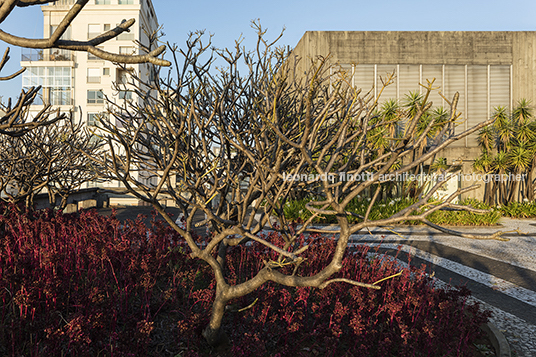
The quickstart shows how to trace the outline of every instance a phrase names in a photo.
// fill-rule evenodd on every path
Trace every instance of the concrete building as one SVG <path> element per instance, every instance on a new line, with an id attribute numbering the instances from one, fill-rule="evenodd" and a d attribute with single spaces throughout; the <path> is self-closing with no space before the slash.
<path id="1" fill-rule="evenodd" d="M 129 90 L 130 77 L 129 73 L 134 72 L 144 81 L 151 80 L 154 74 L 151 64 L 129 64 L 126 71 L 112 63 L 98 58 L 87 52 L 73 52 L 65 50 L 32 50 L 22 49 L 21 66 L 27 68 L 22 77 L 22 87 L 26 89 L 33 86 L 42 85 L 41 95 L 32 105 L 30 114 L 41 110 L 44 104 L 50 104 L 64 112 L 73 111 L 74 121 L 84 120 L 88 126 L 95 126 L 99 115 L 106 112 L 108 104 L 105 97 L 123 107 L 129 101 L 139 101 L 135 93 Z M 159 25 L 151 0 L 91 0 L 78 15 L 62 38 L 67 39 L 84 40 L 93 38 L 115 27 L 125 19 L 135 18 L 135 24 L 126 32 L 98 47 L 108 52 L 124 54 L 141 54 L 136 41 L 148 46 L 148 34 L 157 30 Z M 44 19 L 43 37 L 48 38 L 73 5 L 76 0 L 60 0 L 41 7 Z M 117 187 L 119 183 L 110 183 L 103 186 Z M 93 187 L 95 183 L 88 183 L 87 187 Z M 119 83 L 119 88 L 113 86 Z"/>
<path id="2" fill-rule="evenodd" d="M 353 85 L 367 92 L 371 89 L 376 95 L 383 85 L 381 81 L 389 73 L 395 73 L 395 82 L 384 90 L 379 101 L 395 98 L 401 100 L 410 91 L 423 91 L 419 83 L 426 84 L 426 79 L 436 78 L 435 84 L 447 98 L 452 98 L 455 92 L 461 93 L 458 109 L 462 114 L 462 121 L 455 131 L 462 131 L 488 119 L 492 114 L 494 107 L 503 106 L 512 107 L 521 97 L 535 102 L 536 96 L 536 32 L 433 32 L 403 31 L 399 32 L 353 31 L 307 31 L 292 52 L 306 61 L 317 56 L 330 56 L 330 61 L 348 72 Z M 462 173 L 471 173 L 472 160 L 480 154 L 474 134 L 452 145 L 441 155 L 450 161 L 463 162 Z M 436 91 L 431 98 L 435 107 L 446 105 L 441 97 Z M 468 195 L 478 197 L 482 194 L 477 191 Z M 299 71 L 306 71 L 303 66 Z"/>

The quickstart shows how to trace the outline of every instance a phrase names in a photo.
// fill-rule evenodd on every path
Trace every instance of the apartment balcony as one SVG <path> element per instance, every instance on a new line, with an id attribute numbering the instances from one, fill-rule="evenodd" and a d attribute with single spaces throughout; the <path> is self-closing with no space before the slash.
<path id="1" fill-rule="evenodd" d="M 87 76 L 87 83 L 101 83 L 101 77 L 99 76 Z"/>
<path id="2" fill-rule="evenodd" d="M 50 5 L 48 6 L 67 6 L 72 5 L 77 1 L 75 0 L 58 0 L 48 4 Z"/>
<path id="3" fill-rule="evenodd" d="M 33 102 L 31 106 L 36 106 L 51 105 L 55 107 L 62 106 L 67 106 L 72 107 L 74 104 L 74 94 L 73 89 L 67 88 L 42 87 Z M 30 87 L 22 87 L 26 90 Z"/>
<path id="4" fill-rule="evenodd" d="M 73 51 L 52 49 L 53 50 L 41 50 L 27 49 L 23 49 L 21 53 L 21 62 L 40 62 L 44 61 L 53 62 L 60 62 L 58 61 L 67 62 L 74 62 L 74 54 L 71 52 Z"/>
<path id="5" fill-rule="evenodd" d="M 121 41 L 131 41 L 135 40 L 135 35 L 132 33 L 123 32 L 123 33 L 117 36 L 116 39 L 116 40 Z"/>

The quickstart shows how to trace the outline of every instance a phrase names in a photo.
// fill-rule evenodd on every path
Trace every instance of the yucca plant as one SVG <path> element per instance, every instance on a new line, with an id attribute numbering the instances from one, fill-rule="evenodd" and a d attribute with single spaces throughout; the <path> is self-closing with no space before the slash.
<path id="1" fill-rule="evenodd" d="M 389 123 L 385 126 L 387 129 L 391 138 L 395 137 L 400 126 L 404 120 L 404 114 L 397 100 L 395 99 L 388 99 L 382 106 L 380 111 L 380 115 Z"/>
<path id="2" fill-rule="evenodd" d="M 510 116 L 507 108 L 502 106 L 496 107 L 493 116 L 495 123 L 480 130 L 478 138 L 479 145 L 482 151 L 482 156 L 474 162 L 473 168 L 477 171 L 486 174 L 513 175 L 517 179 L 506 182 L 490 182 L 486 183 L 485 195 L 484 199 L 488 204 L 495 203 L 504 205 L 509 202 L 534 199 L 534 191 L 533 172 L 536 165 L 536 122 L 533 117 L 530 102 L 522 98 L 513 109 Z M 517 180 L 521 176 L 521 181 Z M 496 154 L 492 153 L 497 150 Z"/>
<path id="3" fill-rule="evenodd" d="M 484 153 L 490 153 L 493 148 L 494 148 L 494 144 L 495 134 L 492 126 L 487 126 L 480 130 L 479 134 L 478 135 L 478 144 Z"/>
<path id="4" fill-rule="evenodd" d="M 497 148 L 500 150 L 504 150 L 510 147 L 511 141 L 514 137 L 514 128 L 508 114 L 507 107 L 500 107 L 495 108 L 495 112 L 494 117 L 495 121 L 493 125 L 496 133 Z"/>
<path id="5" fill-rule="evenodd" d="M 493 182 L 489 182 L 489 175 L 492 170 L 491 168 L 492 164 L 492 158 L 490 153 L 483 151 L 481 155 L 474 161 L 473 166 L 473 170 L 484 175 L 485 182 L 486 182 L 484 190 L 484 194 L 483 201 L 488 204 L 492 204 L 494 194 L 493 187 Z"/>
<path id="6" fill-rule="evenodd" d="M 405 102 L 403 106 L 406 109 L 409 116 L 413 116 L 417 113 L 418 109 L 418 106 L 422 105 L 423 97 L 418 91 L 410 91 L 409 94 L 405 94 Z"/>
<path id="7" fill-rule="evenodd" d="M 530 150 L 526 148 L 522 142 L 519 146 L 515 146 L 508 154 L 507 157 L 512 168 L 513 173 L 517 175 L 528 170 L 532 161 L 532 154 Z M 509 195 L 508 201 L 511 202 L 514 200 L 516 195 L 519 195 L 518 188 L 520 183 L 517 179 L 512 182 L 511 189 Z"/>
<path id="8" fill-rule="evenodd" d="M 523 98 L 518 101 L 516 108 L 513 109 L 512 115 L 514 122 L 519 125 L 522 124 L 526 123 L 527 121 L 531 121 L 533 116 L 532 113 L 532 109 L 530 105 L 530 101 L 527 100 Z"/>
<path id="9" fill-rule="evenodd" d="M 438 171 L 447 170 L 449 167 L 448 163 L 446 158 L 442 157 L 435 160 L 431 167 L 432 171 Z"/>
<path id="10" fill-rule="evenodd" d="M 496 174 L 500 175 L 504 175 L 508 170 L 510 166 L 507 155 L 505 151 L 499 151 L 492 161 L 491 165 L 492 169 Z M 506 183 L 499 180 L 494 183 L 498 188 L 497 192 L 498 196 L 498 200 L 500 204 L 504 204 L 506 200 Z"/>

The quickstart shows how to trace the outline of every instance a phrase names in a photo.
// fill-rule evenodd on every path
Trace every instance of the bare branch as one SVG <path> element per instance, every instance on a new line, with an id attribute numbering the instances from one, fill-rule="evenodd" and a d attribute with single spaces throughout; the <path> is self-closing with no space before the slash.
<path id="1" fill-rule="evenodd" d="M 326 288 L 329 284 L 337 282 L 343 282 L 352 285 L 369 288 L 378 290 L 382 288 L 381 287 L 377 285 L 363 283 L 344 278 L 338 278 L 334 279 L 328 280 L 319 285 L 319 288 L 322 289 Z"/>
<path id="2" fill-rule="evenodd" d="M 423 218 L 422 222 L 429 226 L 433 228 L 449 235 L 457 236 L 470 239 L 479 240 L 490 240 L 509 241 L 509 238 L 502 237 L 500 236 L 507 232 L 502 231 L 498 231 L 490 235 L 475 235 L 461 232 L 446 228 L 435 224 Z"/>
<path id="3" fill-rule="evenodd" d="M 475 188 L 464 188 L 440 202 L 430 202 L 443 182 L 436 182 L 429 191 L 418 193 L 416 203 L 384 219 L 372 219 L 372 205 L 390 193 L 388 180 L 381 175 L 409 173 L 426 162 L 447 145 L 474 132 L 478 127 L 454 136 L 442 129 L 451 122 L 423 122 L 430 103 L 419 104 L 411 115 L 393 119 L 373 114 L 379 98 L 363 98 L 344 76 L 329 64 L 329 59 L 320 57 L 304 75 L 295 73 L 296 62 L 289 60 L 288 53 L 270 48 L 271 41 L 263 40 L 264 31 L 259 25 L 257 46 L 254 52 L 243 52 L 238 43 L 233 50 L 211 51 L 211 44 L 202 41 L 199 33 L 191 35 L 182 51 L 171 45 L 177 79 L 169 77 L 154 83 L 145 83 L 134 74 L 132 86 L 139 96 L 145 98 L 143 105 L 135 103 L 122 107 L 115 106 L 111 113 L 121 125 L 103 122 L 103 130 L 113 152 L 91 158 L 102 167 L 101 178 L 119 180 L 136 197 L 153 205 L 173 228 L 183 236 L 193 255 L 209 264 L 214 273 L 217 290 L 210 323 L 204 333 L 209 342 L 216 340 L 228 301 L 249 293 L 269 281 L 289 286 L 324 288 L 335 281 L 378 290 L 378 285 L 337 278 L 334 274 L 340 271 L 351 234 L 359 230 L 410 220 L 427 221 L 429 215 L 440 209 L 459 206 L 451 203 L 456 196 Z M 226 280 L 229 246 L 260 249 L 268 258 L 256 276 L 233 286 Z M 303 276 L 303 254 L 309 247 L 310 231 L 337 235 L 330 261 L 315 274 Z M 300 227 L 292 222 L 287 211 L 290 201 L 308 198 L 304 205 L 312 214 Z M 160 201 L 175 200 L 185 218 L 185 226 L 181 227 L 165 214 Z M 371 196 L 364 216 L 354 213 L 350 204 L 361 195 Z M 335 229 L 310 227 L 315 219 L 323 215 L 336 220 Z M 201 243 L 192 238 L 191 229 L 204 226 L 213 231 Z M 216 74 L 210 71 L 216 56 L 228 66 Z M 397 123 L 402 126 L 401 135 L 385 131 Z M 436 132 L 442 135 L 438 145 L 427 148 L 427 143 L 436 141 Z M 372 174 L 370 179 L 349 178 L 365 172 Z M 453 99 L 450 118 L 456 118 L 456 98 Z M 374 141 L 378 137 L 386 143 L 379 149 Z M 242 72 L 239 60 L 244 62 L 247 71 Z M 433 90 L 431 82 L 427 88 L 427 95 Z"/>
<path id="4" fill-rule="evenodd" d="M 73 5 L 50 37 L 45 39 L 32 39 L 16 36 L 0 30 L 0 39 L 9 44 L 20 47 L 38 49 L 50 49 L 54 48 L 77 51 L 83 51 L 88 52 L 100 58 L 114 62 L 134 64 L 137 63 L 150 63 L 161 66 L 170 66 L 171 62 L 157 57 L 165 51 L 165 46 L 162 46 L 144 55 L 124 55 L 111 53 L 95 48 L 99 45 L 116 37 L 127 30 L 135 23 L 135 19 L 123 20 L 121 24 L 115 28 L 104 33 L 88 41 L 62 40 L 61 37 L 65 32 L 75 18 L 77 17 L 89 0 L 78 0 Z M 43 4 L 53 2 L 45 0 L 33 1 L 4 0 L 0 5 L 0 23 L 2 23 L 9 15 L 15 6 L 19 6 L 23 7 L 33 5 Z"/>
<path id="5" fill-rule="evenodd" d="M 10 58 L 9 54 L 10 50 L 9 46 L 5 51 L 1 61 L 0 62 L 0 73 L 7 62 Z M 25 68 L 23 68 L 18 71 L 10 75 L 4 77 L 0 77 L 0 81 L 3 81 L 12 79 L 23 73 L 25 70 Z"/>

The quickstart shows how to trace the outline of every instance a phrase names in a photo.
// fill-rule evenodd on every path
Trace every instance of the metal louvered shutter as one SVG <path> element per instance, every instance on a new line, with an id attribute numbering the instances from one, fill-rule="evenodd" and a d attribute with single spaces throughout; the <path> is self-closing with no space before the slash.
<path id="1" fill-rule="evenodd" d="M 459 92 L 459 100 L 457 106 L 457 112 L 462 113 L 455 124 L 455 135 L 465 130 L 465 118 L 467 117 L 467 113 L 465 113 L 465 66 L 461 65 L 445 65 L 444 75 L 443 92 L 444 96 L 451 102 L 455 93 Z M 453 143 L 452 146 L 465 146 L 465 141 L 461 140 Z"/>
<path id="2" fill-rule="evenodd" d="M 365 95 L 373 89 L 374 85 L 374 65 L 370 64 L 359 64 L 354 66 L 354 76 L 353 81 L 355 88 L 362 90 L 361 94 Z"/>
<path id="3" fill-rule="evenodd" d="M 484 65 L 470 65 L 467 69 L 467 84 L 468 92 L 467 99 L 468 99 L 467 128 L 469 129 L 482 122 L 487 120 L 488 116 L 488 66 Z M 478 133 L 474 133 L 467 137 L 467 146 L 472 147 L 477 146 L 477 137 Z"/>
<path id="4" fill-rule="evenodd" d="M 403 105 L 406 101 L 406 96 L 411 92 L 415 91 L 420 92 L 420 88 L 419 84 L 420 80 L 420 65 L 416 65 L 401 64 L 399 67 L 399 88 L 398 92 L 399 96 L 399 102 Z"/>
<path id="5" fill-rule="evenodd" d="M 510 65 L 491 65 L 490 68 L 490 112 L 493 113 L 495 107 L 499 106 L 508 107 L 510 106 Z"/>

